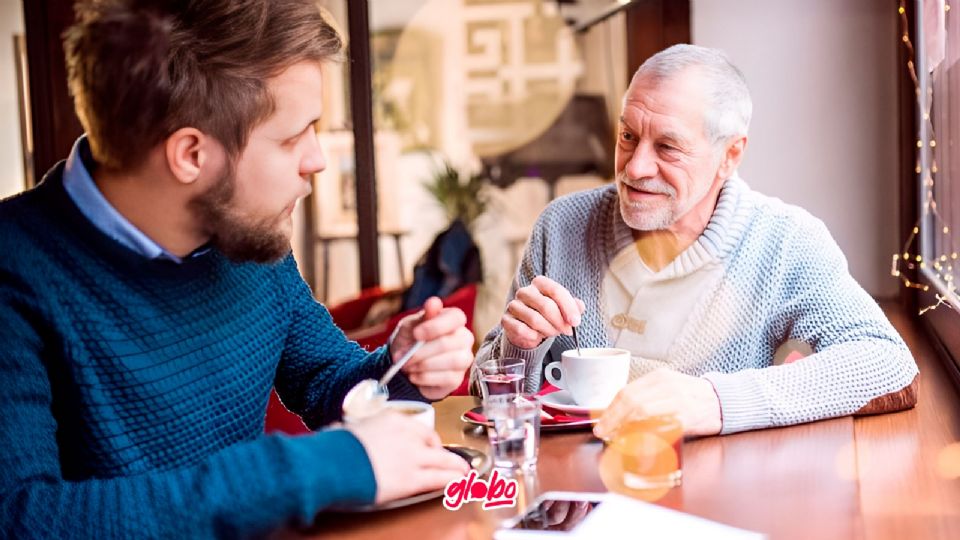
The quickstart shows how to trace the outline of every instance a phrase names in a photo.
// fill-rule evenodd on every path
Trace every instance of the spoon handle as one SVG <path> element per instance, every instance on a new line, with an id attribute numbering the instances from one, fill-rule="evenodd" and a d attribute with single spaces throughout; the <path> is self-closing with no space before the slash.
<path id="1" fill-rule="evenodd" d="M 580 349 L 579 341 L 577 335 L 576 327 L 572 327 L 573 338 L 575 346 L 576 347 L 578 356 L 582 356 Z"/>
<path id="2" fill-rule="evenodd" d="M 424 344 L 424 341 L 416 341 L 411 347 L 402 357 L 389 368 L 379 381 L 379 386 L 385 387 L 396 374 L 412 357 Z"/>

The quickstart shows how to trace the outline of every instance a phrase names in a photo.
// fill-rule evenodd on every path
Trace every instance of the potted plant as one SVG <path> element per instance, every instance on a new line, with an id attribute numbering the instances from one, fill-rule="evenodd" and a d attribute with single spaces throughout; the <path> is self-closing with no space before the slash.
<path id="1" fill-rule="evenodd" d="M 435 169 L 432 179 L 424 186 L 443 208 L 448 218 L 452 222 L 459 219 L 472 231 L 476 221 L 486 211 L 489 200 L 484 191 L 486 180 L 481 174 L 461 172 L 445 159 Z"/>

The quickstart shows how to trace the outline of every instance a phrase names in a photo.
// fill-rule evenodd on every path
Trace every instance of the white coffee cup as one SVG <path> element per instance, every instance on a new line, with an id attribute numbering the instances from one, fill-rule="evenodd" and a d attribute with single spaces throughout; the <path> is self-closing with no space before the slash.
<path id="1" fill-rule="evenodd" d="M 435 411 L 432 405 L 423 402 L 408 400 L 392 400 L 386 402 L 386 407 L 405 415 L 423 424 L 432 429 L 435 429 Z"/>
<path id="2" fill-rule="evenodd" d="M 612 348 L 579 348 L 580 353 L 575 349 L 564 351 L 561 356 L 561 361 L 548 364 L 545 370 L 545 377 L 553 385 L 568 391 L 577 405 L 595 410 L 607 408 L 620 389 L 628 383 L 631 354 L 628 350 Z M 555 371 L 561 373 L 558 378 L 554 373 Z"/>

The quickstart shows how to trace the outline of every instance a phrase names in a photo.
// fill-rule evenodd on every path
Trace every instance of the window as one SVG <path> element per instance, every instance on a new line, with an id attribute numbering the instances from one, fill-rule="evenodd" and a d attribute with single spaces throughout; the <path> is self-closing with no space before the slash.
<path id="1" fill-rule="evenodd" d="M 918 188 L 920 197 L 920 272 L 927 289 L 921 293 L 920 305 L 935 336 L 956 365 L 960 368 L 960 297 L 957 293 L 956 280 L 960 270 L 960 125 L 960 15 L 951 13 L 948 7 L 942 11 L 922 10 L 921 2 L 917 2 L 916 52 L 919 95 L 931 98 L 919 108 Z"/>
<path id="2" fill-rule="evenodd" d="M 921 239 L 921 251 L 927 276 L 954 307 L 960 308 L 954 280 L 960 265 L 957 253 L 960 249 L 960 165 L 960 65 L 960 50 L 953 41 L 960 40 L 960 17 L 946 17 L 941 31 L 931 30 L 929 26 L 938 25 L 939 20 L 926 21 L 928 26 L 921 35 L 936 37 L 924 39 L 927 44 L 925 58 L 937 63 L 933 66 L 927 65 L 930 76 L 924 80 L 932 92 L 931 121 L 921 126 L 924 150 L 920 176 L 921 190 L 923 235 Z M 937 48 L 936 43 L 942 40 L 944 46 Z M 926 170 L 931 174 L 927 179 Z"/>

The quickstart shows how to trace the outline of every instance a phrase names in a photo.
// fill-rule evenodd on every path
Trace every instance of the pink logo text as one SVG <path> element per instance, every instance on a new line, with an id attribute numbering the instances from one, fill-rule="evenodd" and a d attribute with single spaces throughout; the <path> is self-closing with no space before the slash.
<path id="1" fill-rule="evenodd" d="M 483 509 L 503 507 L 512 507 L 516 505 L 517 493 L 517 479 L 504 479 L 499 476 L 498 471 L 494 470 L 488 481 L 477 477 L 476 471 L 471 471 L 468 476 L 458 480 L 454 480 L 448 483 L 444 491 L 443 506 L 449 510 L 457 510 L 464 504 L 471 501 L 483 501 Z"/>

